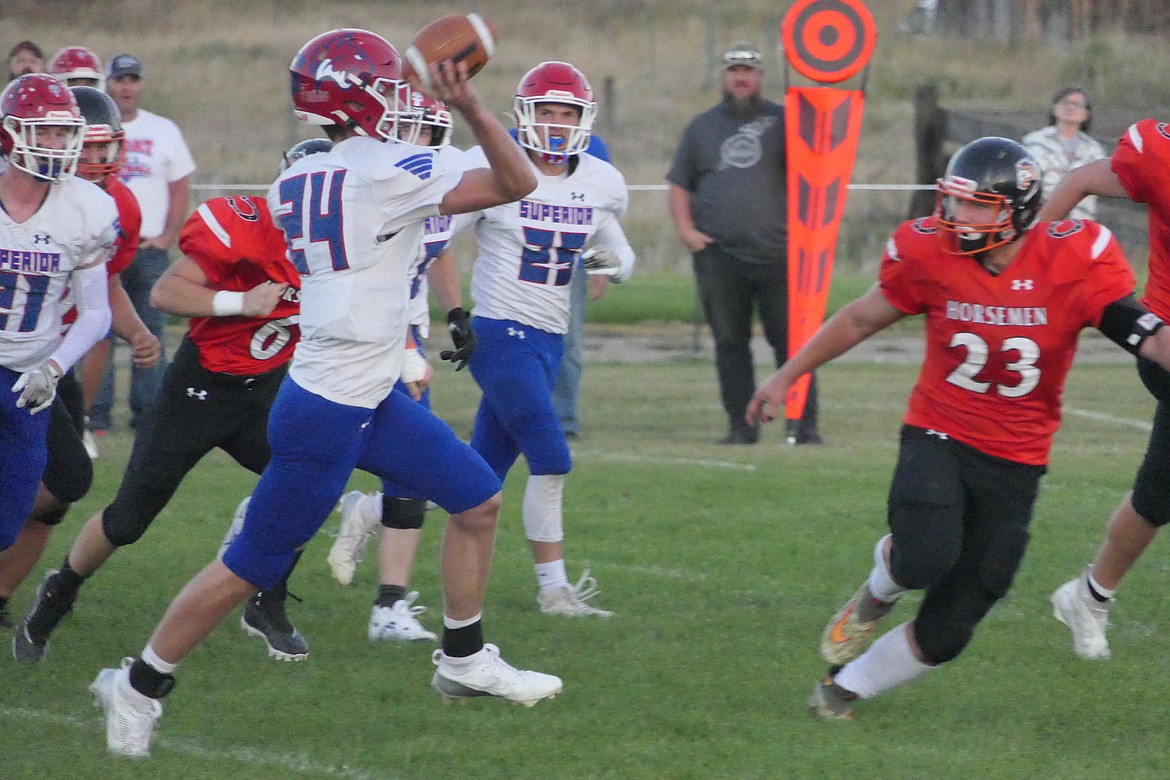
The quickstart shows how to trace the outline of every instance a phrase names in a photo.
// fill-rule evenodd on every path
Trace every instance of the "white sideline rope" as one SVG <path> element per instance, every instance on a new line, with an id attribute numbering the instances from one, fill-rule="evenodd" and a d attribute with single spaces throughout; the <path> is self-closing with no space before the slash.
<path id="1" fill-rule="evenodd" d="M 936 185 L 902 184 L 849 184 L 846 189 L 858 191 L 916 191 L 933 190 Z M 189 189 L 207 191 L 267 191 L 269 184 L 192 184 Z M 668 191 L 668 185 L 662 184 L 636 184 L 626 186 L 630 192 L 650 191 Z"/>

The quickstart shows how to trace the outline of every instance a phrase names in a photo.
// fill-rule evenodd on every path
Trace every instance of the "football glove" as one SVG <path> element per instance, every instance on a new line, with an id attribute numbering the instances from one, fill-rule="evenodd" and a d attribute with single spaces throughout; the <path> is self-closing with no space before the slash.
<path id="1" fill-rule="evenodd" d="M 477 342 L 475 334 L 471 326 L 469 316 L 461 307 L 456 307 L 447 314 L 448 327 L 455 349 L 440 352 L 440 359 L 454 363 L 456 371 L 463 370 L 476 348 Z"/>
<path id="2" fill-rule="evenodd" d="M 621 261 L 617 254 L 609 248 L 602 246 L 597 246 L 587 249 L 581 256 L 582 264 L 588 275 L 603 275 L 612 279 L 618 277 L 621 272 Z"/>
<path id="3" fill-rule="evenodd" d="M 21 393 L 16 402 L 17 409 L 28 407 L 30 414 L 35 414 L 49 407 L 55 398 L 57 385 L 62 373 L 53 361 L 48 361 L 38 368 L 22 374 L 12 387 L 10 391 Z"/>

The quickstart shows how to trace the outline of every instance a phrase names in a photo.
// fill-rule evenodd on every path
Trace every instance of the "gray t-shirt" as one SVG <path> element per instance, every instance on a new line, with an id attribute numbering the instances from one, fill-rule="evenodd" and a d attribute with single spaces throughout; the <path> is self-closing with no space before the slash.
<path id="1" fill-rule="evenodd" d="M 751 119 L 735 116 L 723 102 L 695 117 L 685 130 L 666 179 L 691 193 L 692 215 L 696 229 L 714 238 L 719 249 L 747 262 L 764 263 L 783 262 L 787 249 L 787 208 L 784 117 L 782 106 L 765 100 L 757 116 Z"/>

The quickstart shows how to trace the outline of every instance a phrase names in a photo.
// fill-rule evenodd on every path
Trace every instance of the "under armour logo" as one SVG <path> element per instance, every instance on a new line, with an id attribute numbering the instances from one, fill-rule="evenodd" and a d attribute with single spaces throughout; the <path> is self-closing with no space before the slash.
<path id="1" fill-rule="evenodd" d="M 50 234 L 44 233 L 38 233 L 34 235 L 33 240 L 34 244 L 49 244 L 51 240 Z"/>
<path id="2" fill-rule="evenodd" d="M 570 195 L 572 201 L 585 201 L 585 193 L 580 193 L 572 192 Z"/>
<path id="3" fill-rule="evenodd" d="M 525 339 L 526 335 L 523 329 L 508 327 L 507 330 L 507 335 L 517 338 L 521 339 Z"/>
<path id="4" fill-rule="evenodd" d="M 1012 282 L 1012 290 L 1032 290 L 1034 287 L 1034 281 L 1031 279 L 1014 279 Z"/>
<path id="5" fill-rule="evenodd" d="M 932 435 L 937 437 L 941 440 L 949 440 L 949 435 L 943 432 L 932 429 L 928 429 L 926 432 L 927 435 Z"/>
<path id="6" fill-rule="evenodd" d="M 208 390 L 197 390 L 193 387 L 187 387 L 186 392 L 187 396 L 193 398 L 203 401 L 207 400 Z"/>

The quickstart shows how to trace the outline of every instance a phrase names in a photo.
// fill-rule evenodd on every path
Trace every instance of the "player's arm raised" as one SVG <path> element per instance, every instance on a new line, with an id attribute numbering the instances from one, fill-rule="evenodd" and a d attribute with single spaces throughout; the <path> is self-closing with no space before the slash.
<path id="1" fill-rule="evenodd" d="M 454 65 L 449 61 L 430 66 L 435 95 L 462 114 L 486 157 L 491 168 L 473 169 L 465 172 L 459 184 L 446 194 L 440 206 L 441 214 L 462 213 L 484 209 L 520 199 L 534 190 L 537 183 L 534 173 L 522 149 L 485 105 L 469 83 L 465 64 Z"/>
<path id="2" fill-rule="evenodd" d="M 1085 196 L 1096 195 L 1113 198 L 1128 198 L 1128 194 L 1111 167 L 1111 159 L 1104 158 L 1069 171 L 1049 195 L 1037 215 L 1037 221 L 1053 221 L 1063 219 Z"/>

